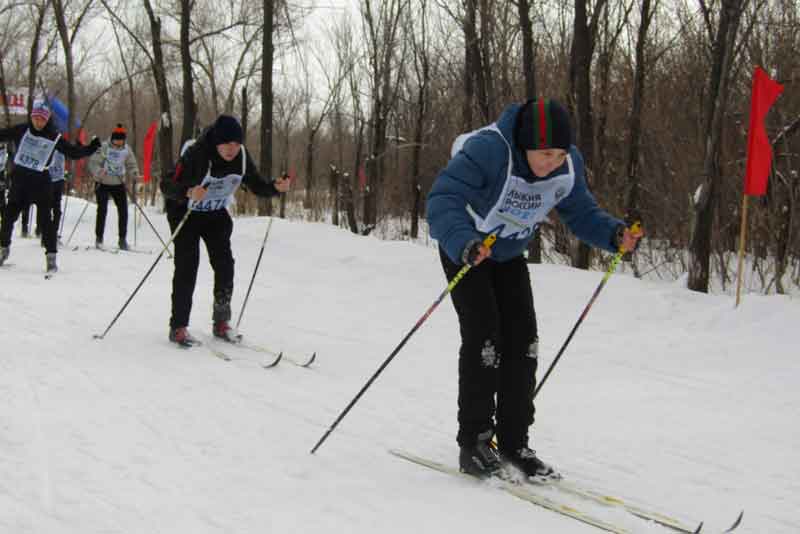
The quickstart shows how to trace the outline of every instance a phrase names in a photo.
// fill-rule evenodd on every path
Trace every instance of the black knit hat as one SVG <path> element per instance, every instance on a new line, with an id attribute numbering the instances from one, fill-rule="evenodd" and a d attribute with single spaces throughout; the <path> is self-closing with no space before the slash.
<path id="1" fill-rule="evenodd" d="M 233 142 L 242 143 L 243 137 L 243 131 L 240 122 L 234 116 L 222 114 L 218 117 L 211 128 L 211 139 L 214 145 L 218 145 Z"/>
<path id="2" fill-rule="evenodd" d="M 515 129 L 515 138 L 517 146 L 525 150 L 535 150 L 551 148 L 557 148 L 568 150 L 573 141 L 569 115 L 565 108 L 555 100 L 549 99 L 527 101 L 518 114 Z"/>
<path id="3" fill-rule="evenodd" d="M 127 133 L 123 125 L 118 123 L 116 127 L 112 131 L 111 140 L 126 140 Z"/>

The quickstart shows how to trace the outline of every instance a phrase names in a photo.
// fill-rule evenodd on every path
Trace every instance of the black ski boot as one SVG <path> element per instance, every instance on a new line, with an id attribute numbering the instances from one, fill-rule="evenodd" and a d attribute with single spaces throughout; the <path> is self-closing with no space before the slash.
<path id="1" fill-rule="evenodd" d="M 502 460 L 508 463 L 522 472 L 528 480 L 532 482 L 544 483 L 562 479 L 561 474 L 552 467 L 541 460 L 536 456 L 536 452 L 527 447 L 523 447 L 512 451 L 504 451 L 500 453 Z"/>
<path id="2" fill-rule="evenodd" d="M 502 475 L 503 467 L 498 454 L 492 442 L 493 431 L 489 430 L 479 435 L 475 444 L 471 446 L 463 446 L 460 448 L 459 463 L 461 472 L 467 474 L 483 479 L 495 476 Z"/>
<path id="3" fill-rule="evenodd" d="M 129 251 L 130 249 L 129 245 L 125 239 L 120 239 L 118 245 L 119 250 L 124 251 Z"/>
<path id="4" fill-rule="evenodd" d="M 46 253 L 46 273 L 49 275 L 53 275 L 58 271 L 56 258 L 58 254 L 54 253 Z"/>
<path id="5" fill-rule="evenodd" d="M 0 247 L 0 265 L 1 267 L 8 258 L 10 254 L 10 247 Z"/>
<path id="6" fill-rule="evenodd" d="M 214 337 L 218 338 L 231 343 L 238 343 L 242 341 L 242 336 L 236 332 L 234 328 L 229 325 L 228 321 L 216 321 L 213 325 L 213 333 Z"/>

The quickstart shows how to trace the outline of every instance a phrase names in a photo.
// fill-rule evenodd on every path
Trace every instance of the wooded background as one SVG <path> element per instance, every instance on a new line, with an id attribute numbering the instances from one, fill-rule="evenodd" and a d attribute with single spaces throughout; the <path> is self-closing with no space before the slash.
<path id="1" fill-rule="evenodd" d="M 446 163 L 454 137 L 494 121 L 508 103 L 538 97 L 557 98 L 571 110 L 578 146 L 585 158 L 590 187 L 600 204 L 617 216 L 640 212 L 647 236 L 632 265 L 637 275 L 687 279 L 690 290 L 728 289 L 735 277 L 752 73 L 757 64 L 786 87 L 766 120 L 775 155 L 768 194 L 751 204 L 747 263 L 751 286 L 763 292 L 785 293 L 800 286 L 800 229 L 797 129 L 800 122 L 800 101 L 795 91 L 800 45 L 800 3 L 790 0 L 574 0 L 356 0 L 341 6 L 302 7 L 281 1 L 195 0 L 1 0 L 0 5 L 0 95 L 12 86 L 58 96 L 91 135 L 107 138 L 117 121 L 129 128 L 129 142 L 141 160 L 143 134 L 152 120 L 160 121 L 154 175 L 173 167 L 180 145 L 223 112 L 239 115 L 247 133 L 247 144 L 266 176 L 287 172 L 296 177 L 294 191 L 276 205 L 241 194 L 236 211 L 323 220 L 365 235 L 373 231 L 394 238 L 418 238 L 424 231 L 424 200 L 433 180 Z M 580 268 L 602 267 L 607 258 L 574 241 L 554 216 L 531 246 L 530 261 L 567 261 Z M 156 182 L 141 190 L 143 202 L 159 203 Z M 83 180 L 76 192 L 90 199 L 91 182 Z M 5 125 L 23 121 L 5 111 Z"/>

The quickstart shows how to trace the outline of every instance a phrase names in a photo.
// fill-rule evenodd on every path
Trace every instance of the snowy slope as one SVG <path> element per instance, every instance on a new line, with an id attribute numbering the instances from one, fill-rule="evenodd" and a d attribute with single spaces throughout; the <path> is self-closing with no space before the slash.
<path id="1" fill-rule="evenodd" d="M 183 351 L 166 341 L 172 264 L 165 257 L 104 341 L 91 338 L 107 326 L 155 258 L 155 254 L 110 254 L 92 250 L 62 251 L 57 279 L 43 280 L 44 256 L 36 241 L 15 237 L 9 266 L 0 270 L 0 534 L 438 532 L 590 533 L 597 530 L 492 490 L 417 467 L 387 454 L 388 448 L 398 448 L 455 464 L 457 320 L 448 298 L 436 311 L 314 456 L 308 451 L 443 289 L 444 281 L 434 248 L 357 236 L 327 225 L 275 220 L 241 329 L 248 339 L 299 355 L 317 349 L 318 363 L 310 370 L 283 363 L 269 371 L 259 367 L 260 356 L 243 352 L 241 361 L 224 362 L 202 347 Z M 737 311 L 730 297 L 700 295 L 671 284 L 643 282 L 623 273 L 613 276 L 538 399 L 533 444 L 543 458 L 556 464 L 571 479 L 721 528 L 745 508 L 742 533 L 799 533 L 800 471 L 797 460 L 800 363 L 797 338 L 800 303 L 796 299 L 747 295 Z M 548 264 L 531 269 L 542 341 L 540 369 L 550 363 L 602 275 Z M 267 225 L 263 219 L 236 219 L 233 235 L 238 277 L 233 313 L 236 319 Z M 210 331 L 212 273 L 203 252 L 191 328 L 196 332 Z M 635 532 L 668 532 L 611 510 L 598 511 Z M 94 209 L 91 205 L 72 242 L 84 245 L 93 240 Z M 138 234 L 138 248 L 157 250 L 157 241 L 144 224 Z M 113 242 L 116 210 L 110 209 L 105 241 Z M 168 232 L 164 216 L 150 213 L 162 236 Z M 79 211 L 72 200 L 65 227 L 71 229 Z"/>

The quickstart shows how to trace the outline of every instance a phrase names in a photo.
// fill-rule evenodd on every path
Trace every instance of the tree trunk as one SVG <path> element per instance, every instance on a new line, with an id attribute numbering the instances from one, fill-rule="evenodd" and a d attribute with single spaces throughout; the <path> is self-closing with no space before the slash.
<path id="1" fill-rule="evenodd" d="M 689 248 L 690 254 L 688 288 L 695 291 L 708 293 L 710 274 L 711 241 L 714 215 L 719 194 L 719 188 L 721 179 L 719 161 L 723 122 L 728 96 L 729 73 L 733 60 L 735 40 L 742 11 L 743 0 L 723 0 L 712 55 L 712 70 L 709 82 L 709 99 L 704 120 L 707 134 L 703 170 L 704 179 L 695 195 L 693 204 L 694 216 L 694 226 Z"/>
<path id="2" fill-rule="evenodd" d="M 644 98 L 644 90 L 647 71 L 647 65 L 645 55 L 649 26 L 652 20 L 651 4 L 650 0 L 642 0 L 640 21 L 635 52 L 635 67 L 631 114 L 629 121 L 629 138 L 627 160 L 627 184 L 628 192 L 626 202 L 626 212 L 630 214 L 639 213 L 639 193 L 640 181 L 638 172 L 639 168 L 639 155 L 641 139 L 642 119 L 642 113 Z"/>
<path id="3" fill-rule="evenodd" d="M 271 179 L 272 175 L 272 145 L 273 123 L 273 83 L 274 43 L 273 39 L 274 17 L 274 0 L 263 0 L 264 26 L 262 37 L 262 51 L 261 106 L 262 110 L 260 132 L 261 145 L 260 156 L 260 171 L 262 175 Z M 263 215 L 272 215 L 272 200 L 265 200 L 263 204 L 259 204 L 259 212 Z"/>
<path id="4" fill-rule="evenodd" d="M 594 142 L 593 121 L 591 99 L 591 61 L 593 53 L 593 36 L 588 17 L 587 6 L 588 0 L 576 0 L 573 30 L 573 39 L 571 55 L 571 69 L 570 83 L 571 95 L 577 115 L 576 120 L 577 126 L 576 141 L 582 152 L 585 164 L 587 186 L 591 187 L 591 179 L 594 162 Z M 588 269 L 591 262 L 591 247 L 579 241 L 572 259 L 572 266 L 583 269 Z M 602 3 L 598 2 L 595 8 L 599 11 Z"/>
<path id="5" fill-rule="evenodd" d="M 315 130 L 311 129 L 308 134 L 305 153 L 306 159 L 306 185 L 303 206 L 305 210 L 311 210 L 313 206 L 312 194 L 315 187 L 314 164 L 313 156 L 314 140 L 316 132 Z"/>
<path id="6" fill-rule="evenodd" d="M 477 40 L 475 24 L 477 8 L 477 4 L 476 0 L 466 0 L 465 5 L 466 12 L 463 24 L 463 29 L 465 42 L 464 59 L 464 98 L 462 110 L 462 128 L 464 132 L 473 130 L 473 108 L 474 94 L 475 90 L 474 85 L 476 63 L 473 59 L 474 51 L 473 43 Z"/>
<path id="7" fill-rule="evenodd" d="M 332 201 L 332 223 L 335 227 L 339 225 L 339 199 L 340 177 L 341 174 L 339 170 L 335 165 L 331 164 L 330 167 L 330 194 Z"/>
<path id="8" fill-rule="evenodd" d="M 194 138 L 194 128 L 196 116 L 196 107 L 193 84 L 191 51 L 190 48 L 190 34 L 191 12 L 195 0 L 180 0 L 180 32 L 179 42 L 183 88 L 183 124 L 180 142 L 182 144 L 189 139 Z"/>
<path id="9" fill-rule="evenodd" d="M 152 68 L 158 96 L 161 116 L 161 122 L 159 130 L 159 153 L 162 174 L 174 166 L 173 149 L 172 145 L 173 137 L 173 128 L 170 102 L 161 37 L 161 20 L 156 17 L 150 0 L 142 0 L 149 19 L 153 49 L 153 59 Z"/>
<path id="10" fill-rule="evenodd" d="M 6 84 L 6 80 L 4 63 L 5 57 L 1 48 L 0 51 L 0 95 L 3 101 L 3 110 L 6 127 L 11 127 L 11 118 L 7 98 L 8 92 Z"/>
<path id="11" fill-rule="evenodd" d="M 37 67 L 42 28 L 48 5 L 47 1 L 42 4 L 37 7 L 39 11 L 34 30 L 34 34 L 32 38 L 29 58 L 28 79 L 28 94 L 27 111 L 29 116 L 32 108 L 36 88 L 37 72 Z"/>
<path id="12" fill-rule="evenodd" d="M 481 30 L 479 40 L 475 42 L 476 52 L 476 68 L 479 102 L 484 124 L 489 124 L 496 119 L 493 105 L 496 101 L 493 74 L 489 59 L 491 55 L 490 45 L 492 38 L 492 25 L 494 18 L 490 8 L 495 4 L 487 0 L 480 0 L 479 13 Z"/>

